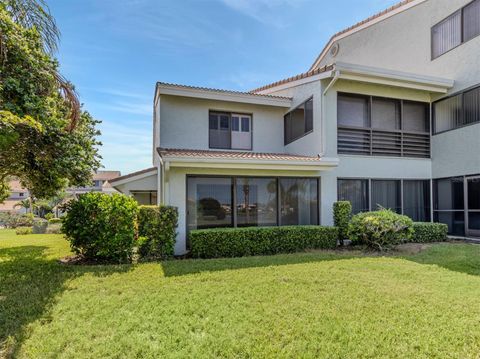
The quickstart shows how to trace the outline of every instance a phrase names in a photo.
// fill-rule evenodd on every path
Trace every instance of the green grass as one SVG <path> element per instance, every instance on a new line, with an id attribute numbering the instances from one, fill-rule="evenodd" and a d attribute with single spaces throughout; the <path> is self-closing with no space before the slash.
<path id="1" fill-rule="evenodd" d="M 434 245 L 416 255 L 364 256 L 357 252 L 327 252 L 217 260 L 190 260 L 115 266 L 66 266 L 58 263 L 57 259 L 69 253 L 68 243 L 59 235 L 38 235 L 16 236 L 12 231 L 2 230 L 0 234 L 0 356 L 36 358 L 54 357 L 69 358 L 201 358 L 206 357 L 271 358 L 292 357 L 315 358 L 395 357 L 408 358 L 478 358 L 480 351 L 480 246 L 461 244 L 446 244 Z"/>

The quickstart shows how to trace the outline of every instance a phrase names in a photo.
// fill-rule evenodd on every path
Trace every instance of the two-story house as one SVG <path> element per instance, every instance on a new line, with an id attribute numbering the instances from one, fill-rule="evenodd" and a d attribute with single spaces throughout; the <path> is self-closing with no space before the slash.
<path id="1" fill-rule="evenodd" d="M 334 35 L 307 72 L 246 92 L 240 92 L 161 83 L 157 83 L 154 99 L 153 132 L 153 167 L 112 180 L 113 187 L 153 204 L 162 203 L 177 206 L 180 214 L 176 254 L 184 254 L 188 249 L 187 232 L 196 228 L 314 224 L 332 225 L 332 204 L 338 200 L 351 200 L 355 212 L 385 207 L 407 215 L 417 221 L 436 221 L 447 223 L 451 235 L 480 238 L 480 0 L 407 0 Z"/>

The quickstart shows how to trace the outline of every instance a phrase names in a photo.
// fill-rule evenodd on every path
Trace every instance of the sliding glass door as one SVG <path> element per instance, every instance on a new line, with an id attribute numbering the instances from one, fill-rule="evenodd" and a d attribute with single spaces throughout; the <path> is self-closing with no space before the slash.
<path id="1" fill-rule="evenodd" d="M 467 215 L 467 235 L 470 236 L 480 237 L 480 176 L 476 177 L 471 177 L 466 179 L 466 184 L 467 192 L 466 196 L 467 208 L 466 207 Z"/>

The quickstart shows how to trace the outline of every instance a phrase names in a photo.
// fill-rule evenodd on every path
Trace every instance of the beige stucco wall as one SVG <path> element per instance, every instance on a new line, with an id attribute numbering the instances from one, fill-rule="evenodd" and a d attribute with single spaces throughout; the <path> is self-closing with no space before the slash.
<path id="1" fill-rule="evenodd" d="M 125 184 L 115 185 L 115 188 L 126 195 L 130 195 L 132 191 L 157 191 L 157 173 L 153 173 L 137 180 L 131 181 Z"/>
<path id="2" fill-rule="evenodd" d="M 169 148 L 180 148 L 209 150 L 209 110 L 214 110 L 252 114 L 253 144 L 253 152 L 284 152 L 283 139 L 283 117 L 289 108 L 231 102 L 200 99 L 165 95 L 161 95 L 160 116 L 160 147 Z"/>

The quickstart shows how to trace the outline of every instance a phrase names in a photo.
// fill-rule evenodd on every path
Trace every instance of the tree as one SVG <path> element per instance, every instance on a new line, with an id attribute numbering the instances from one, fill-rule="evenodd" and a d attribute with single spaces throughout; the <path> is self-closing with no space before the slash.
<path id="1" fill-rule="evenodd" d="M 26 210 L 27 214 L 29 209 L 30 211 L 31 209 L 31 201 L 28 197 L 27 199 L 22 200 L 18 202 L 14 205 L 14 208 L 20 207 Z"/>
<path id="2" fill-rule="evenodd" d="M 36 27 L 24 28 L 13 20 L 14 16 L 3 5 L 6 0 L 0 0 L 0 184 L 0 189 L 5 186 L 8 177 L 16 175 L 34 198 L 50 198 L 67 185 L 74 186 L 87 186 L 91 181 L 91 173 L 101 165 L 97 147 L 102 144 L 95 139 L 99 134 L 95 127 L 98 122 L 86 112 L 79 113 L 78 121 L 72 121 L 72 108 L 65 96 L 64 88 L 58 83 L 58 63 L 46 51 L 41 37 Z"/>

